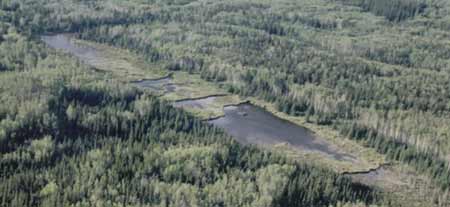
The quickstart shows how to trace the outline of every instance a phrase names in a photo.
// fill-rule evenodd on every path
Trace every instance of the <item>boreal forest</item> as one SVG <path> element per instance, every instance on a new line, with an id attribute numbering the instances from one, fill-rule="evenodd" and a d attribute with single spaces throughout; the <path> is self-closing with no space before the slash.
<path id="1" fill-rule="evenodd" d="M 281 207 L 450 207 L 450 0 L 0 0 L 0 207 Z"/>

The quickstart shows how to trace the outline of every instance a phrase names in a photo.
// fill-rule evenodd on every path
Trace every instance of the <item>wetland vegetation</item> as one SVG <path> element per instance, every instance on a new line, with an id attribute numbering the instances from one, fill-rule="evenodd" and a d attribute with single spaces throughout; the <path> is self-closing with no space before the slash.
<path id="1" fill-rule="evenodd" d="M 136 1 L 96 0 L 90 1 L 68 0 L 3 0 L 0 6 L 0 206 L 296 206 L 450 206 L 450 169 L 448 159 L 450 152 L 450 84 L 449 70 L 450 4 L 444 0 L 327 0 L 227 1 L 205 0 Z"/>

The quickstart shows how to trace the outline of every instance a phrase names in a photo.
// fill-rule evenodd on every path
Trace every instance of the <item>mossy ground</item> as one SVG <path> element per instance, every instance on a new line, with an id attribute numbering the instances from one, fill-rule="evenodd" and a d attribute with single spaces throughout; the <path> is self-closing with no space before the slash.
<path id="1" fill-rule="evenodd" d="M 338 172 L 358 172 L 376 168 L 387 162 L 385 156 L 378 153 L 373 149 L 365 147 L 360 144 L 345 137 L 329 126 L 323 126 L 308 122 L 305 117 L 294 117 L 278 111 L 274 105 L 260 99 L 252 97 L 241 97 L 228 93 L 223 89 L 212 83 L 205 81 L 197 74 L 176 71 L 172 73 L 172 83 L 176 85 L 176 91 L 169 93 L 159 93 L 163 99 L 170 101 L 199 98 L 217 95 L 225 95 L 216 97 L 213 102 L 201 109 L 197 108 L 185 108 L 185 110 L 202 119 L 209 119 L 225 115 L 223 109 L 227 105 L 233 105 L 248 101 L 263 108 L 279 118 L 289 121 L 309 129 L 319 137 L 325 139 L 343 153 L 349 154 L 357 158 L 356 162 L 336 160 L 319 153 L 295 149 L 285 144 L 281 144 L 273 146 L 264 146 L 264 148 L 278 153 L 282 153 L 301 162 L 327 167 Z M 125 50 L 82 40 L 75 40 L 77 44 L 87 45 L 96 48 L 105 60 L 94 66 L 100 70 L 110 72 L 112 77 L 125 83 L 146 79 L 157 79 L 166 76 L 170 73 L 162 69 L 160 65 L 154 65 L 132 52 Z M 429 179 L 413 173 L 408 166 L 394 164 L 383 179 L 373 182 L 369 180 L 359 180 L 362 182 L 369 183 L 381 188 L 396 200 L 399 199 L 410 206 L 432 206 L 433 194 L 434 190 L 431 186 Z M 426 191 L 420 189 L 427 189 Z"/>
<path id="2" fill-rule="evenodd" d="M 277 111 L 274 105 L 256 98 L 247 98 L 229 94 L 230 95 L 216 97 L 212 103 L 201 109 L 197 108 L 184 108 L 194 115 L 203 119 L 208 119 L 224 116 L 223 107 L 227 105 L 240 103 L 248 101 L 267 110 L 276 116 L 307 128 L 314 132 L 317 136 L 325 139 L 343 153 L 350 154 L 358 158 L 356 163 L 347 161 L 339 161 L 322 155 L 318 153 L 297 150 L 283 144 L 277 145 L 270 148 L 285 153 L 289 156 L 303 161 L 307 160 L 317 164 L 323 165 L 333 169 L 338 172 L 347 172 L 362 171 L 375 168 L 381 164 L 385 163 L 385 158 L 372 149 L 364 147 L 342 136 L 336 131 L 326 126 L 321 126 L 307 122 L 304 117 L 296 117 Z M 121 81 L 133 81 L 147 79 L 157 79 L 165 76 L 169 73 L 157 67 L 161 66 L 152 65 L 147 62 L 141 57 L 129 51 L 82 40 L 76 40 L 77 44 L 87 45 L 96 49 L 101 53 L 102 58 L 109 61 L 102 61 L 97 67 L 102 70 L 109 71 Z M 218 95 L 228 94 L 225 90 L 210 82 L 205 81 L 197 74 L 190 74 L 186 72 L 176 71 L 171 74 L 172 79 L 172 83 L 176 85 L 176 91 L 169 93 L 164 93 L 161 97 L 167 100 L 173 101 Z"/>
<path id="3" fill-rule="evenodd" d="M 132 52 L 124 49 L 121 49 L 93 42 L 77 39 L 72 39 L 75 43 L 82 46 L 86 46 L 90 47 L 95 48 L 100 56 L 97 61 L 95 61 L 94 67 L 99 70 L 111 73 L 115 78 L 121 81 L 125 82 L 136 81 L 146 79 L 156 79 L 168 75 L 168 72 L 160 69 L 156 65 L 152 65 L 140 56 L 136 55 Z"/>

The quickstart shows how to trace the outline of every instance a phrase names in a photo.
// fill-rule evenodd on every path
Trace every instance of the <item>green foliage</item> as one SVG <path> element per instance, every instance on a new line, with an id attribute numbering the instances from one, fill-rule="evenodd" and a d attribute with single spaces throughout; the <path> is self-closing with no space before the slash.
<path id="1" fill-rule="evenodd" d="M 399 23 L 394 25 L 379 19 L 374 20 L 372 15 L 358 13 L 358 19 L 351 16 L 358 10 L 353 7 L 339 5 L 329 11 L 321 7 L 314 12 L 301 8 L 320 4 L 306 1 L 291 7 L 272 5 L 268 3 L 214 3 L 207 6 L 209 11 L 222 10 L 219 16 L 214 12 L 205 12 L 199 7 L 192 5 L 182 10 L 167 8 L 169 12 L 154 18 L 146 24 L 132 24 L 113 26 L 103 26 L 83 31 L 79 37 L 130 49 L 142 54 L 150 61 L 170 70 L 183 70 L 200 74 L 205 80 L 217 82 L 226 86 L 231 92 L 246 96 L 257 96 L 277 105 L 279 110 L 294 115 L 308 115 L 315 123 L 330 125 L 341 119 L 351 119 L 356 120 L 367 113 L 368 109 L 372 107 L 380 111 L 406 111 L 416 118 L 421 113 L 432 113 L 436 120 L 449 112 L 448 58 L 450 49 L 444 44 L 440 44 L 445 38 L 436 39 L 436 35 L 449 33 L 437 20 L 446 16 L 414 20 L 410 23 Z M 279 27 L 285 28 L 283 33 L 274 33 L 269 27 Z M 448 145 L 435 146 L 444 153 L 448 153 Z M 275 8 L 267 15 L 261 11 L 271 6 Z M 309 19 L 295 13 L 299 11 L 308 13 Z M 428 30 L 426 25 L 433 25 L 434 30 Z M 339 20 L 332 20 L 330 16 L 337 16 Z M 436 5 L 439 1 L 426 3 Z M 339 6 L 347 9 L 343 13 Z M 424 136 L 436 137 L 430 133 Z M 249 12 L 241 12 L 244 7 Z M 446 124 L 442 124 L 439 129 L 444 128 Z M 450 138 L 443 133 L 444 139 Z M 400 4 L 410 5 L 406 1 Z M 337 26 L 323 26 L 329 24 Z"/>
<path id="2" fill-rule="evenodd" d="M 376 190 L 354 183 L 350 179 L 325 169 L 299 164 L 282 156 L 248 146 L 242 146 L 221 131 L 193 117 L 150 94 L 114 81 L 98 80 L 107 76 L 90 70 L 73 59 L 42 46 L 20 32 L 8 33 L 18 37 L 25 42 L 15 41 L 7 43 L 13 48 L 20 48 L 21 44 L 30 45 L 19 55 L 0 60 L 3 65 L 10 58 L 19 60 L 36 50 L 40 55 L 35 64 L 24 66 L 20 64 L 8 66 L 8 72 L 0 73 L 0 132 L 0 206 L 198 206 L 274 206 L 283 195 L 281 190 L 287 188 L 292 179 L 309 181 L 296 187 L 296 196 L 308 205 L 333 205 L 339 202 L 361 201 L 365 203 L 372 203 L 381 201 Z M 308 192 L 315 188 L 319 194 Z"/>
<path id="3" fill-rule="evenodd" d="M 390 159 L 403 162 L 414 166 L 419 172 L 426 173 L 444 190 L 449 189 L 450 185 L 450 167 L 448 161 L 436 157 L 439 157 L 431 151 L 422 151 L 412 146 L 407 145 L 399 140 L 392 139 L 379 134 L 374 129 L 370 129 L 364 126 L 359 126 L 353 123 L 352 125 L 348 126 L 341 129 L 342 132 L 349 135 L 349 137 L 362 141 L 368 146 L 374 148 L 379 152 L 387 155 Z"/>
<path id="4" fill-rule="evenodd" d="M 30 150 L 33 154 L 35 159 L 40 160 L 41 160 L 45 159 L 49 157 L 51 152 L 52 152 L 54 147 L 52 138 L 49 136 L 47 136 L 41 139 L 32 140 L 31 144 L 30 145 Z"/>
<path id="5" fill-rule="evenodd" d="M 6 24 L 0 27 L 0 71 L 15 70 L 29 70 L 35 68 L 39 60 L 45 58 L 45 54 L 42 51 L 42 46 L 37 44 L 33 44 L 27 41 L 27 38 L 17 33 L 15 29 Z"/>
<path id="6" fill-rule="evenodd" d="M 450 153 L 448 118 L 450 111 L 449 59 L 450 48 L 447 44 L 450 26 L 449 5 L 437 0 L 384 0 L 324 1 L 320 0 L 284 1 L 212 1 L 176 0 L 170 1 L 146 0 L 138 1 L 6 0 L 0 2 L 0 102 L 1 201 L 3 206 L 112 206 L 116 205 L 143 206 L 324 206 L 357 201 L 368 203 L 378 199 L 372 190 L 326 170 L 296 164 L 285 158 L 249 147 L 242 147 L 221 132 L 144 92 L 118 84 L 101 81 L 78 62 L 49 50 L 34 40 L 38 35 L 48 32 L 77 32 L 78 37 L 129 49 L 142 56 L 157 68 L 198 73 L 204 79 L 218 84 L 239 95 L 254 96 L 275 104 L 279 110 L 294 116 L 307 116 L 307 121 L 334 127 L 396 160 L 415 166 L 417 171 L 427 174 L 444 189 L 449 186 L 448 165 L 440 158 Z"/>
<path id="7" fill-rule="evenodd" d="M 291 178 L 309 181 L 296 187 L 295 197 L 302 199 L 302 203 L 310 205 L 324 205 L 333 204 L 339 201 L 356 201 L 373 202 L 377 197 L 377 193 L 367 187 L 354 184 L 348 179 L 327 170 L 297 164 L 281 156 L 240 145 L 217 129 L 189 116 L 185 113 L 154 97 L 131 88 L 101 83 L 91 85 L 87 84 L 64 85 L 57 91 L 51 91 L 50 107 L 39 115 L 54 114 L 56 128 L 52 134 L 42 139 L 33 139 L 33 134 L 22 135 L 31 140 L 31 144 L 14 142 L 7 151 L 3 151 L 0 165 L 2 173 L 0 187 L 2 206 L 48 206 L 81 205 L 88 203 L 95 205 L 137 205 L 170 206 L 190 205 L 199 206 L 249 206 L 274 205 L 282 195 L 276 192 L 287 187 Z M 38 184 L 23 190 L 19 187 L 21 182 L 25 183 L 34 178 Z M 15 201 L 17 195 L 25 195 L 20 204 Z M 35 130 L 40 131 L 47 126 L 33 126 Z M 319 194 L 310 194 L 310 190 L 316 188 Z"/>
<path id="8" fill-rule="evenodd" d="M 373 13 L 377 15 L 386 17 L 389 21 L 400 21 L 408 19 L 424 13 L 428 6 L 426 0 L 350 0 L 344 1 L 346 0 L 340 0 L 347 3 L 350 2 L 350 3 L 361 7 L 364 11 L 368 11 Z"/>

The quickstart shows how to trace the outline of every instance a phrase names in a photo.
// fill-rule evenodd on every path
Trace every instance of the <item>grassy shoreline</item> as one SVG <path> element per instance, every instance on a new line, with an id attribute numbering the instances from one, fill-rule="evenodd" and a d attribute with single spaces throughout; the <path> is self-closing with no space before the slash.
<path id="1" fill-rule="evenodd" d="M 74 40 L 76 44 L 87 45 L 96 49 L 103 54 L 108 61 L 104 61 L 98 66 L 100 71 L 110 72 L 110 78 L 126 84 L 147 79 L 158 79 L 166 77 L 171 73 L 172 83 L 177 85 L 178 89 L 174 92 L 170 93 L 157 93 L 162 99 L 173 102 L 189 99 L 196 99 L 218 95 L 225 95 L 216 98 L 213 103 L 208 105 L 205 109 L 185 108 L 185 110 L 193 115 L 206 121 L 224 116 L 224 112 L 223 107 L 245 103 L 251 103 L 264 109 L 279 118 L 293 123 L 309 130 L 317 136 L 338 148 L 342 152 L 347 153 L 359 158 L 357 163 L 341 161 L 329 158 L 320 153 L 295 149 L 284 143 L 279 144 L 272 146 L 259 146 L 263 149 L 282 154 L 298 161 L 316 165 L 331 169 L 341 174 L 368 171 L 384 165 L 388 163 L 385 156 L 376 152 L 374 149 L 365 147 L 355 141 L 351 140 L 340 134 L 335 130 L 328 126 L 322 126 L 307 122 L 305 117 L 297 117 L 291 116 L 277 110 L 274 104 L 259 99 L 254 97 L 242 97 L 229 93 L 215 84 L 205 81 L 197 74 L 193 74 L 179 71 L 171 72 L 161 69 L 161 66 L 148 63 L 141 56 L 130 51 L 84 40 Z M 417 175 L 411 175 L 408 166 L 392 163 L 390 175 L 382 181 L 379 181 L 373 185 L 386 191 L 391 196 L 404 201 L 408 200 L 409 206 L 421 206 L 431 199 L 428 194 L 421 191 L 417 191 L 416 180 L 427 183 L 427 179 Z M 130 68 L 124 67 L 117 67 L 117 61 L 122 62 L 123 66 L 130 66 Z M 414 199 L 407 196 L 410 194 L 417 195 Z M 404 179 L 399 185 L 399 179 Z M 129 69 L 134 72 L 128 72 Z"/>
<path id="2" fill-rule="evenodd" d="M 77 44 L 95 48 L 105 58 L 111 62 L 103 61 L 98 67 L 103 70 L 108 70 L 114 74 L 121 81 L 127 83 L 151 79 L 155 80 L 167 77 L 169 74 L 172 79 L 172 83 L 177 85 L 175 92 L 162 94 L 161 98 L 174 102 L 186 100 L 200 99 L 206 97 L 217 96 L 213 102 L 202 109 L 194 108 L 184 108 L 191 114 L 204 120 L 209 120 L 225 116 L 223 108 L 230 105 L 236 105 L 249 102 L 266 110 L 278 118 L 291 122 L 302 127 L 306 128 L 320 138 L 325 140 L 336 147 L 338 151 L 350 154 L 358 158 L 358 162 L 356 163 L 345 161 L 340 161 L 330 158 L 324 156 L 320 153 L 295 149 L 285 144 L 280 144 L 268 147 L 263 147 L 276 152 L 285 154 L 290 157 L 300 161 L 313 162 L 319 165 L 328 167 L 340 173 L 365 171 L 376 168 L 386 163 L 385 157 L 377 153 L 372 149 L 364 147 L 355 142 L 344 137 L 334 130 L 327 127 L 313 124 L 306 121 L 304 117 L 294 117 L 278 111 L 273 104 L 261 100 L 253 97 L 240 97 L 237 95 L 231 94 L 214 84 L 204 80 L 197 74 L 190 74 L 186 72 L 176 71 L 168 72 L 157 68 L 153 65 L 149 64 L 140 56 L 130 51 L 84 40 L 72 39 Z M 129 67 L 117 67 L 117 65 Z M 117 61 L 122 62 L 118 65 Z"/>

